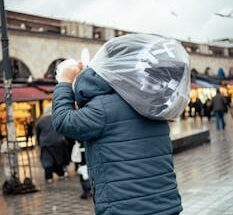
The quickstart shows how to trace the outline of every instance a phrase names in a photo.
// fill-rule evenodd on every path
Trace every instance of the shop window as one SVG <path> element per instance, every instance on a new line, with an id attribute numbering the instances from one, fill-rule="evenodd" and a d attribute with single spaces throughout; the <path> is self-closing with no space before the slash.
<path id="1" fill-rule="evenodd" d="M 101 32 L 95 32 L 93 36 L 94 39 L 101 39 Z"/>
<path id="2" fill-rule="evenodd" d="M 5 137 L 7 132 L 6 129 L 6 111 L 5 104 L 0 104 L 0 140 L 1 140 Z"/>
<path id="3" fill-rule="evenodd" d="M 24 30 L 26 29 L 26 27 L 25 23 L 21 23 L 20 26 L 21 29 Z"/>
<path id="4" fill-rule="evenodd" d="M 229 57 L 233 57 L 233 48 L 228 49 L 229 51 Z"/>
<path id="5" fill-rule="evenodd" d="M 193 52 L 191 51 L 193 50 L 189 47 L 186 47 L 186 51 L 189 53 Z"/>
<path id="6" fill-rule="evenodd" d="M 44 76 L 44 78 L 51 79 L 55 79 L 56 73 L 56 68 L 58 64 L 65 60 L 64 58 L 59 58 L 61 59 L 54 60 L 50 65 L 47 71 Z"/>
<path id="7" fill-rule="evenodd" d="M 217 48 L 213 48 L 211 49 L 214 56 L 224 56 L 224 52 L 223 49 Z"/>
<path id="8" fill-rule="evenodd" d="M 115 30 L 115 35 L 116 37 L 124 35 L 124 32 L 120 30 Z"/>
<path id="9" fill-rule="evenodd" d="M 61 32 L 59 33 L 63 34 L 67 34 L 67 27 L 63 26 L 61 29 Z"/>
<path id="10" fill-rule="evenodd" d="M 21 81 L 25 82 L 26 81 L 32 76 L 30 71 L 28 67 L 21 61 L 17 59 L 13 58 L 10 58 L 10 67 L 12 76 L 12 80 L 15 81 Z M 0 63 L 1 72 L 0 73 L 0 80 L 3 80 L 3 75 L 2 60 Z"/>
<path id="11" fill-rule="evenodd" d="M 15 102 L 13 103 L 14 123 L 16 131 L 16 136 L 19 137 L 26 137 L 28 124 L 31 123 L 34 127 L 35 122 L 37 119 L 41 114 L 40 110 L 39 109 L 39 101 L 31 101 L 29 102 Z M 6 106 L 4 103 L 0 104 L 0 129 L 1 135 L 5 137 L 6 135 L 6 110 Z"/>
<path id="12" fill-rule="evenodd" d="M 29 123 L 35 122 L 36 119 L 40 116 L 39 103 L 41 101 L 27 101 L 23 102 L 13 102 L 13 107 L 14 123 L 17 137 L 23 137 L 27 136 L 25 134 L 26 130 L 25 129 L 28 123 L 31 122 Z M 6 105 L 4 101 L 1 101 L 0 106 L 0 136 L 5 137 L 6 137 L 7 133 L 6 124 L 7 122 Z"/>
<path id="13" fill-rule="evenodd" d="M 125 31 L 119 30 L 115 30 L 115 35 L 116 37 L 126 35 L 130 33 Z"/>
<path id="14" fill-rule="evenodd" d="M 187 47 L 188 51 L 191 53 L 199 53 L 200 51 L 198 47 L 196 46 L 189 46 L 191 47 Z"/>
<path id="15" fill-rule="evenodd" d="M 43 27 L 39 27 L 38 30 L 39 32 L 43 32 L 44 30 L 44 28 Z"/>
<path id="16" fill-rule="evenodd" d="M 93 39 L 104 39 L 103 36 L 103 29 L 98 27 L 93 27 Z"/>

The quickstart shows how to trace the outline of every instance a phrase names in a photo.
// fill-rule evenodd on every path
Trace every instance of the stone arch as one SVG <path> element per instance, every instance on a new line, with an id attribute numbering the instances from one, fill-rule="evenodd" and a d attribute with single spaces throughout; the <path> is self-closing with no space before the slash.
<path id="1" fill-rule="evenodd" d="M 29 77 L 33 77 L 32 76 L 31 72 L 28 67 L 23 61 L 19 59 L 14 57 L 10 57 L 10 67 L 12 76 L 12 80 L 15 81 L 27 81 Z M 3 71 L 2 64 L 2 59 L 0 62 L 0 67 L 1 71 Z M 3 80 L 3 72 L 1 72 L 0 75 L 0 80 Z"/>
<path id="2" fill-rule="evenodd" d="M 65 60 L 65 58 L 59 58 L 53 61 L 52 62 L 49 66 L 47 71 L 44 76 L 44 78 L 53 79 L 55 79 L 56 68 L 59 63 Z"/>

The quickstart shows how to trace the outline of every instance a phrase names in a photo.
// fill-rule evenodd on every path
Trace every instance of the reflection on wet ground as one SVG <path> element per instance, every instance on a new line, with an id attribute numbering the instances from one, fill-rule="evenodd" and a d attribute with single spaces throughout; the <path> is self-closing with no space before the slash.
<path id="1" fill-rule="evenodd" d="M 227 127 L 225 131 L 221 132 L 216 131 L 213 120 L 210 124 L 204 120 L 202 124 L 199 119 L 190 119 L 183 122 L 178 121 L 173 124 L 171 130 L 173 138 L 180 134 L 184 135 L 197 129 L 210 128 L 211 140 L 211 144 L 206 144 L 175 154 L 174 159 L 178 183 L 182 197 L 184 210 L 181 215 L 233 215 L 233 148 L 233 121 L 228 115 L 227 120 Z M 43 172 L 40 165 L 39 158 L 39 150 L 36 148 L 30 151 L 30 160 L 33 167 L 32 174 L 36 184 L 40 187 L 40 192 L 24 195 L 12 196 L 4 197 L 0 194 L 0 203 L 1 215 L 43 215 L 47 214 L 66 215 L 72 214 L 87 215 L 93 214 L 92 200 L 86 201 L 78 199 L 81 192 L 78 175 L 76 176 L 72 164 L 69 168 L 70 175 L 67 179 L 60 181 L 58 179 L 52 184 L 45 184 L 43 178 Z M 25 150 L 19 157 L 19 162 L 26 164 L 27 159 Z M 0 182 L 4 180 L 3 156 L 2 155 L 0 165 L 1 169 Z M 20 169 L 20 176 L 24 178 L 24 174 L 28 174 L 28 170 Z"/>

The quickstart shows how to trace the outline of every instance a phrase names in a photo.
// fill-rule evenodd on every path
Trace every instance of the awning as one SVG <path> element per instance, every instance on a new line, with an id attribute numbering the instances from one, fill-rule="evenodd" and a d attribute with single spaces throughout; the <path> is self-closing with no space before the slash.
<path id="1" fill-rule="evenodd" d="M 199 85 L 200 86 L 202 87 L 200 88 L 217 88 L 220 86 L 212 83 L 211 83 L 201 80 L 196 80 L 195 83 Z"/>
<path id="2" fill-rule="evenodd" d="M 34 87 L 22 86 L 24 87 L 12 87 L 13 101 L 14 102 L 32 101 L 38 101 L 47 99 L 51 99 L 52 96 L 47 94 L 40 90 Z M 0 103 L 1 103 L 5 102 L 4 93 L 4 89 L 2 86 L 0 89 Z"/>
<path id="3" fill-rule="evenodd" d="M 196 89 L 201 88 L 201 86 L 195 83 L 191 83 L 191 89 Z"/>
<path id="4" fill-rule="evenodd" d="M 229 85 L 228 86 L 232 85 L 233 87 L 233 80 L 224 80 L 226 81 L 222 81 L 222 85 L 227 85 L 225 86 Z"/>
<path id="5" fill-rule="evenodd" d="M 55 88 L 55 86 L 47 85 L 43 85 L 41 86 L 37 86 L 38 89 L 43 91 L 47 93 L 53 93 L 53 92 Z"/>

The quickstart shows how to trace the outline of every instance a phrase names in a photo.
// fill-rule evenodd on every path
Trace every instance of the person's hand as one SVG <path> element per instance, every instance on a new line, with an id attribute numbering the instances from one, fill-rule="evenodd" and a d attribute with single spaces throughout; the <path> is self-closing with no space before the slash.
<path id="1" fill-rule="evenodd" d="M 69 59 L 60 63 L 57 67 L 56 74 L 56 78 L 58 82 L 61 82 L 72 83 L 76 76 L 81 72 L 83 68 L 83 64 L 82 63 L 77 61 L 73 59 Z"/>

